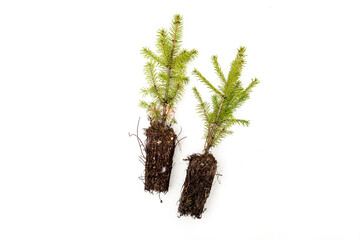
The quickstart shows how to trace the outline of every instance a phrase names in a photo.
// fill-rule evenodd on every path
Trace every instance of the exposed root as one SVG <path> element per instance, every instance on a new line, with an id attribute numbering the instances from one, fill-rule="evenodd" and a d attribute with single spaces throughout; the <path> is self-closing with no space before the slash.
<path id="1" fill-rule="evenodd" d="M 164 203 L 163 202 L 160 196 L 161 193 L 159 192 L 158 194 L 160 202 L 160 203 Z"/>
<path id="2" fill-rule="evenodd" d="M 180 140 L 177 139 L 175 147 L 176 147 L 178 144 L 181 150 L 181 147 L 180 142 L 187 137 L 185 136 L 179 139 Z M 182 128 L 181 128 L 179 133 L 177 134 L 177 138 L 179 138 L 182 132 Z"/>
<path id="3" fill-rule="evenodd" d="M 137 139 L 139 146 L 141 154 L 139 157 L 139 161 L 144 165 L 145 165 L 145 162 L 146 158 L 143 152 L 143 151 L 145 148 L 144 144 L 140 138 L 138 132 L 140 120 L 140 117 L 139 117 L 137 125 L 137 129 L 136 134 L 130 134 L 129 132 L 129 137 L 135 136 Z"/>
<path id="4" fill-rule="evenodd" d="M 220 178 L 218 178 L 222 176 L 222 174 L 217 173 L 215 174 L 217 182 L 220 184 L 221 184 Z"/>
<path id="5" fill-rule="evenodd" d="M 145 180 L 144 176 L 139 176 L 138 179 L 141 180 L 145 185 Z"/>

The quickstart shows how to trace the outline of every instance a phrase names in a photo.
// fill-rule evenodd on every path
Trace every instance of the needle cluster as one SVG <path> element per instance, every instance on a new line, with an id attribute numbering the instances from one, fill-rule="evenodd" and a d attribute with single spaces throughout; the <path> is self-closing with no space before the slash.
<path id="1" fill-rule="evenodd" d="M 211 59 L 214 69 L 220 80 L 220 85 L 217 87 L 213 86 L 198 70 L 194 69 L 193 74 L 213 92 L 211 99 L 211 104 L 203 100 L 195 86 L 193 89 L 194 94 L 198 101 L 197 110 L 202 117 L 205 123 L 205 142 L 204 149 L 205 153 L 208 153 L 210 149 L 219 143 L 228 135 L 234 133 L 229 129 L 234 125 L 239 124 L 245 126 L 249 126 L 249 121 L 235 118 L 234 113 L 248 99 L 253 87 L 257 85 L 259 82 L 257 78 L 253 79 L 249 85 L 245 88 L 242 85 L 240 78 L 242 70 L 245 64 L 245 56 L 246 47 L 239 47 L 236 57 L 233 61 L 229 72 L 226 79 L 218 62 L 217 56 L 212 56 Z"/>
<path id="2" fill-rule="evenodd" d="M 170 125 L 175 122 L 174 114 L 175 112 L 175 106 L 180 100 L 183 95 L 185 85 L 189 83 L 189 79 L 186 75 L 186 68 L 187 64 L 194 60 L 198 53 L 195 49 L 189 50 L 181 49 L 183 30 L 183 18 L 179 15 L 175 15 L 170 26 L 169 30 L 163 29 L 158 30 L 156 45 L 156 52 L 154 52 L 145 46 L 141 51 L 145 58 L 149 60 L 144 67 L 144 71 L 148 82 L 148 86 L 141 89 L 143 97 L 149 96 L 150 100 L 140 100 L 140 106 L 146 109 L 151 121 L 159 122 L 163 125 Z"/>

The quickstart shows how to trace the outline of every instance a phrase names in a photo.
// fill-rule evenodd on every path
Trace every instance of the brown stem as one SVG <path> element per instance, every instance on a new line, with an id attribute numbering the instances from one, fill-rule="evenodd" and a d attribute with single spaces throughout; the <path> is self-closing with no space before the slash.
<path id="1" fill-rule="evenodd" d="M 161 98 L 157 87 L 155 83 L 153 84 L 157 95 L 160 101 L 161 101 Z"/>
<path id="2" fill-rule="evenodd" d="M 166 100 L 165 99 L 163 106 L 163 115 L 162 122 L 164 125 L 165 127 L 167 112 L 167 107 L 168 109 L 167 105 L 168 105 Z"/>
<path id="3" fill-rule="evenodd" d="M 215 123 L 214 123 L 211 131 L 207 138 L 206 142 L 205 153 L 208 153 L 210 149 L 212 146 L 212 141 L 214 136 L 213 135 L 216 128 L 218 124 L 218 121 L 223 104 L 226 97 L 227 96 L 223 95 L 222 101 L 219 107 L 219 111 L 218 109 L 216 120 Z"/>

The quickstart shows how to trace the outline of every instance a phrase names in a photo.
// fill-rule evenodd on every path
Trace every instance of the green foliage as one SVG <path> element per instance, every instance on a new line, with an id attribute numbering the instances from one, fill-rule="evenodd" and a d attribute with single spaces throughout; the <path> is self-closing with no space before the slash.
<path id="1" fill-rule="evenodd" d="M 189 83 L 189 79 L 186 75 L 186 68 L 187 64 L 194 60 L 198 53 L 195 49 L 191 50 L 181 49 L 183 30 L 183 18 L 179 15 L 175 15 L 170 26 L 169 30 L 163 29 L 158 30 L 156 44 L 156 53 L 148 48 L 144 47 L 141 52 L 145 58 L 149 60 L 143 69 L 148 83 L 147 87 L 140 89 L 144 97 L 149 97 L 150 99 L 146 101 L 141 99 L 140 103 L 140 107 L 145 108 L 149 116 L 152 121 L 158 121 L 164 124 L 170 124 L 175 123 L 174 113 L 175 111 L 175 106 L 181 99 L 183 95 L 185 85 Z"/>
<path id="2" fill-rule="evenodd" d="M 221 69 L 216 56 L 212 56 L 211 60 L 214 67 L 214 69 L 220 80 L 220 86 L 216 88 L 196 69 L 193 70 L 193 74 L 213 92 L 211 99 L 211 105 L 207 102 L 203 101 L 197 89 L 194 86 L 193 91 L 198 101 L 197 110 L 202 117 L 205 123 L 205 152 L 207 152 L 219 143 L 228 135 L 234 133 L 229 129 L 238 123 L 238 125 L 249 126 L 249 121 L 235 118 L 233 113 L 248 99 L 252 90 L 259 82 L 257 78 L 253 79 L 249 85 L 244 90 L 240 78 L 243 67 L 245 64 L 245 55 L 246 47 L 239 47 L 236 57 L 232 62 L 230 70 L 227 78 L 226 79 Z"/>

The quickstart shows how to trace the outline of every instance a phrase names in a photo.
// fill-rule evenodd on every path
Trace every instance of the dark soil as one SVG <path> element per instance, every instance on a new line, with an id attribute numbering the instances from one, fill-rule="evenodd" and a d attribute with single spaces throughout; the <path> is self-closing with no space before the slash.
<path id="1" fill-rule="evenodd" d="M 171 127 L 167 127 L 162 124 L 158 122 L 151 122 L 150 127 L 145 130 L 145 134 L 147 138 L 145 145 L 146 158 L 145 167 L 145 190 L 151 192 L 167 192 L 168 190 L 173 161 L 173 157 L 176 144 L 177 136 L 174 131 Z"/>
<path id="2" fill-rule="evenodd" d="M 212 186 L 214 177 L 216 173 L 217 167 L 217 162 L 212 154 L 194 154 L 189 157 L 188 156 L 189 164 L 187 171 L 187 175 L 183 187 L 178 210 L 180 215 L 180 216 L 187 215 L 191 216 L 195 218 L 201 218 L 204 208 L 205 203 L 210 193 Z"/>

